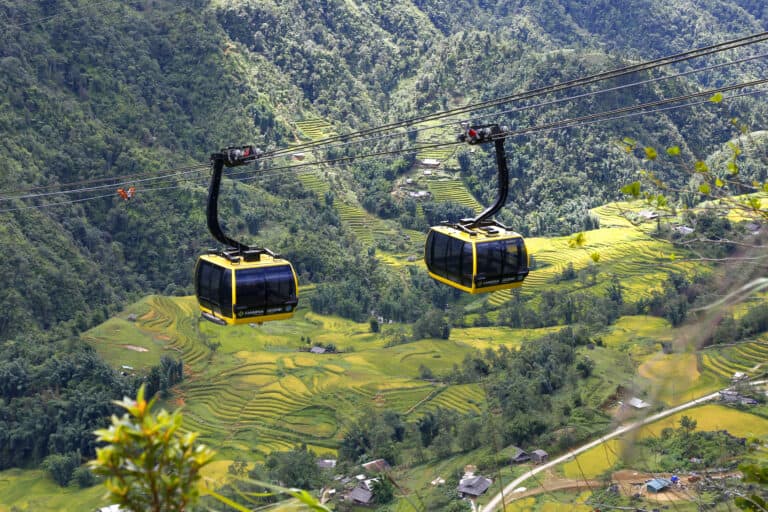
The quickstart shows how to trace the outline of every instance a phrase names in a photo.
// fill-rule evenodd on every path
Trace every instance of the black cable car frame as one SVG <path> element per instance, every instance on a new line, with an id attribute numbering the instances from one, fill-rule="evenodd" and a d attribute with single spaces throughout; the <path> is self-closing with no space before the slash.
<path id="1" fill-rule="evenodd" d="M 426 240 L 424 260 L 430 276 L 437 281 L 471 294 L 482 293 L 520 287 L 529 272 L 529 257 L 523 237 L 503 224 L 490 218 L 504 206 L 509 192 L 509 175 L 504 147 L 505 136 L 504 131 L 497 124 L 469 128 L 467 125 L 459 140 L 474 144 L 494 141 L 498 173 L 498 196 L 496 202 L 474 218 L 463 219 L 456 223 L 445 222 L 438 226 L 431 227 Z"/>
<path id="2" fill-rule="evenodd" d="M 198 258 L 195 270 L 195 283 L 196 295 L 202 317 L 220 325 L 231 325 L 289 319 L 293 316 L 298 303 L 298 279 L 291 264 L 266 248 L 252 248 L 228 237 L 223 231 L 218 220 L 218 200 L 223 169 L 253 162 L 262 154 L 250 145 L 239 148 L 227 148 L 211 155 L 213 171 L 209 189 L 207 208 L 207 224 L 212 236 L 228 248 L 223 250 L 212 249 Z"/>

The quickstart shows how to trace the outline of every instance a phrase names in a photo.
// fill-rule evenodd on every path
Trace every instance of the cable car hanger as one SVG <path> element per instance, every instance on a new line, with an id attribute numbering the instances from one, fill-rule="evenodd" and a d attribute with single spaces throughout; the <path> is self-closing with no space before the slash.
<path id="1" fill-rule="evenodd" d="M 222 229 L 218 217 L 218 203 L 223 167 L 236 167 L 254 162 L 262 156 L 263 152 L 249 145 L 240 147 L 228 147 L 210 156 L 213 169 L 207 202 L 207 225 L 214 239 L 225 245 L 226 249 L 212 249 L 198 258 L 195 270 L 195 289 L 200 311 L 203 318 L 219 325 L 231 325 L 289 319 L 293 316 L 298 303 L 298 279 L 291 263 L 266 248 L 253 248 L 227 236 Z"/>
<path id="2" fill-rule="evenodd" d="M 254 249 L 240 242 L 230 238 L 223 232 L 218 219 L 218 201 L 223 170 L 225 166 L 231 168 L 253 163 L 264 153 L 250 145 L 240 147 L 230 147 L 223 149 L 218 153 L 211 154 L 211 159 L 213 170 L 209 190 L 207 206 L 207 224 L 212 237 L 230 249 L 223 251 L 212 250 L 214 254 L 221 252 L 223 256 L 236 258 L 240 256 L 257 260 L 263 252 L 273 257 L 277 256 L 267 249 Z"/>
<path id="3" fill-rule="evenodd" d="M 462 122 L 463 133 L 456 137 L 458 141 L 474 145 L 494 141 L 496 155 L 498 188 L 498 195 L 496 201 L 477 216 L 473 218 L 462 219 L 454 224 L 443 221 L 443 225 L 451 225 L 474 236 L 477 234 L 476 230 L 481 229 L 492 234 L 495 226 L 509 231 L 509 228 L 497 221 L 489 218 L 497 213 L 506 203 L 509 190 L 509 175 L 504 144 L 509 128 L 495 124 L 482 125 L 470 127 L 468 122 Z"/>
<path id="4" fill-rule="evenodd" d="M 522 236 L 491 217 L 503 207 L 507 199 L 509 188 L 509 174 L 503 142 L 510 133 L 508 129 L 497 124 L 473 126 L 462 122 L 463 131 L 457 141 L 472 144 L 494 142 L 498 173 L 498 196 L 495 203 L 473 218 L 462 219 L 456 223 L 445 222 L 430 228 L 425 244 L 424 260 L 430 277 L 439 282 L 471 294 L 492 292 L 521 286 L 529 271 L 529 256 Z"/>

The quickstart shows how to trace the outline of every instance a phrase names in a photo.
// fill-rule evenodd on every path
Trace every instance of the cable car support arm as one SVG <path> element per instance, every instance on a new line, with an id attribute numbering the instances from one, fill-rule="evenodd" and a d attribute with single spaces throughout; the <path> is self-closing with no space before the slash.
<path id="1" fill-rule="evenodd" d="M 465 126 L 465 132 L 459 135 L 459 140 L 467 142 L 470 144 L 478 144 L 493 141 L 495 146 L 497 168 L 498 186 L 498 196 L 495 203 L 486 209 L 475 218 L 461 220 L 460 224 L 465 227 L 470 228 L 478 227 L 484 223 L 487 223 L 488 219 L 497 213 L 505 204 L 507 200 L 509 189 L 509 174 L 504 143 L 506 136 L 503 134 L 509 130 L 504 127 L 494 124 L 495 125 L 475 126 L 473 127 Z"/>
<path id="2" fill-rule="evenodd" d="M 223 231 L 219 222 L 218 213 L 218 201 L 222 176 L 224 167 L 234 167 L 254 162 L 261 156 L 262 152 L 252 146 L 244 146 L 240 148 L 229 147 L 211 155 L 211 159 L 213 170 L 209 190 L 207 206 L 207 222 L 210 233 L 215 239 L 226 246 L 234 249 L 238 253 L 246 253 L 250 251 L 250 247 L 227 236 Z M 262 248 L 262 252 L 267 251 Z"/>

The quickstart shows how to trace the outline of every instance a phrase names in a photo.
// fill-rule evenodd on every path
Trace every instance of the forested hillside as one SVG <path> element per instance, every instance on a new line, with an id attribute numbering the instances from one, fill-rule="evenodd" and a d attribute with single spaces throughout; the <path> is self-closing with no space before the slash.
<path id="1" fill-rule="evenodd" d="M 199 2 L 183 6 L 161 1 L 120 3 L 5 2 L 1 10 L 8 26 L 2 37 L 2 143 L 3 237 L 7 252 L 1 263 L 8 282 L 1 291 L 7 312 L 0 326 L 3 337 L 69 320 L 77 330 L 104 319 L 124 298 L 151 291 L 189 291 L 191 261 L 209 242 L 202 221 L 206 172 L 176 175 L 153 182 L 141 180 L 193 163 L 205 162 L 207 154 L 230 142 L 251 142 L 281 148 L 298 136 L 296 121 L 320 116 L 338 133 L 443 109 L 469 101 L 495 97 L 622 65 L 625 58 L 650 58 L 760 30 L 765 22 L 756 3 L 703 1 L 671 9 L 663 2 L 636 2 L 628 15 L 618 3 L 604 2 L 585 10 L 555 1 L 482 3 L 392 2 L 345 3 Z M 728 121 L 734 111 L 750 121 L 763 110 L 741 100 L 720 109 L 682 109 L 625 123 L 613 122 L 587 129 L 567 129 L 512 141 L 509 151 L 514 178 L 512 199 L 503 219 L 524 233 L 568 233 L 582 228 L 589 208 L 618 196 L 617 183 L 626 182 L 633 171 L 610 146 L 617 137 L 630 136 L 663 144 L 679 144 L 688 152 L 701 156 L 728 137 Z M 317 236 L 316 224 L 305 213 L 295 174 L 286 173 L 275 183 L 262 179 L 239 191 L 231 218 L 234 228 L 261 234 L 276 250 L 301 253 L 294 241 Z M 408 201 L 393 200 L 393 179 L 413 162 L 407 159 L 362 161 L 339 171 L 344 184 L 371 213 L 400 220 L 404 227 L 424 228 Z M 634 93 L 628 90 L 584 102 L 569 101 L 547 110 L 533 109 L 505 120 L 516 127 L 581 114 L 625 103 Z M 712 83 L 758 75 L 766 65 L 760 60 L 737 67 L 657 84 L 643 92 L 645 101 Z M 329 251 L 306 264 L 306 277 L 332 281 L 340 253 L 350 255 L 343 225 L 323 239 Z M 467 187 L 483 205 L 495 195 L 492 159 L 460 159 Z M 117 179 L 97 187 L 101 200 L 79 193 L 55 194 L 77 188 L 77 181 L 139 174 L 138 200 L 125 205 L 113 191 L 122 183 Z M 271 223 L 292 227 L 291 234 L 268 229 Z M 658 36 L 635 40 L 623 38 L 650 31 Z M 432 137 L 444 140 L 455 133 L 450 129 Z M 317 209 L 333 198 L 316 198 Z M 368 148 L 346 148 L 346 152 L 364 153 Z M 37 197 L 15 201 L 26 192 Z M 630 22 L 634 30 L 617 30 Z M 401 143 L 378 141 L 379 147 Z M 276 200 L 265 199 L 265 188 Z"/>
<path id="2" fill-rule="evenodd" d="M 768 10 L 760 0 L 602 0 L 458 1 L 428 0 L 312 1 L 210 0 L 168 1 L 0 0 L 0 162 L 0 246 L 0 307 L 0 447 L 12 439 L 26 451 L 4 452 L 0 466 L 34 465 L 50 453 L 91 452 L 94 447 L 77 439 L 103 421 L 111 398 L 134 389 L 137 381 L 117 379 L 78 337 L 136 299 L 150 294 L 189 295 L 195 257 L 213 244 L 204 221 L 209 154 L 226 145 L 252 143 L 269 151 L 487 100 L 767 30 Z M 427 225 L 467 215 L 496 196 L 493 152 L 452 147 L 437 154 L 443 164 L 441 180 L 418 182 L 432 197 L 417 201 L 400 190 L 405 180 L 422 178 L 416 161 L 435 155 L 403 148 L 455 140 L 460 115 L 431 131 L 403 132 L 400 138 L 373 137 L 362 144 L 340 144 L 309 152 L 300 171 L 289 167 L 305 155 L 270 162 L 226 180 L 222 195 L 222 219 L 230 233 L 283 254 L 295 264 L 302 286 L 316 285 L 301 303 L 316 312 L 366 322 L 373 316 L 410 324 L 423 338 L 441 333 L 420 321 L 432 315 L 440 326 L 463 325 L 467 301 L 448 288 L 435 285 L 418 262 Z M 734 100 L 512 137 L 507 142 L 512 194 L 500 219 L 525 235 L 563 236 L 599 226 L 590 209 L 622 197 L 621 186 L 637 178 L 638 163 L 615 143 L 626 136 L 658 147 L 679 146 L 685 161 L 707 158 L 744 126 L 764 129 L 768 108 L 763 98 L 746 96 Z M 757 45 L 698 61 L 606 82 L 609 93 L 570 99 L 567 95 L 590 92 L 589 87 L 473 112 L 473 120 L 522 128 L 764 77 L 768 67 L 764 58 L 665 80 L 659 78 L 760 54 L 766 47 Z M 591 311 L 602 310 L 609 324 L 619 313 L 602 307 L 617 297 L 562 305 L 554 295 L 526 304 L 530 297 L 501 295 L 492 321 L 515 327 L 545 327 L 587 320 Z M 33 414 L 59 414 L 75 435 L 49 423 L 40 427 L 41 442 L 20 435 L 28 430 L 25 406 L 36 401 L 51 408 Z M 82 411 L 83 390 L 75 381 L 102 383 L 92 407 Z M 652 297 L 631 312 L 677 317 Z M 671 166 L 661 176 L 677 189 L 689 187 L 689 175 Z M 48 376 L 55 353 L 69 352 L 61 374 Z M 765 180 L 765 165 L 744 166 L 748 177 Z M 670 300 L 692 283 L 656 291 Z M 135 196 L 128 202 L 117 194 L 117 188 L 135 187 Z M 311 162 L 348 158 L 336 166 Z M 694 186 L 689 192 L 693 202 L 704 199 Z M 569 351 L 569 376 L 578 380 Z M 648 80 L 640 89 L 621 86 Z M 492 322 L 480 314 L 478 326 Z"/>

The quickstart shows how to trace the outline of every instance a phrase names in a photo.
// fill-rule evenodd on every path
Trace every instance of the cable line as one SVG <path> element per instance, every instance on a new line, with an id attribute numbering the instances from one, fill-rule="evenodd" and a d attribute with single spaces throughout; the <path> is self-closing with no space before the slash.
<path id="1" fill-rule="evenodd" d="M 21 28 L 31 24 L 44 23 L 63 15 L 75 13 L 79 10 L 89 7 L 96 7 L 110 2 L 113 0 L 104 0 L 82 5 L 68 10 L 63 10 L 50 15 L 25 22 L 16 24 L 10 23 L 5 24 L 6 27 L 17 28 Z"/>
<path id="2" fill-rule="evenodd" d="M 337 141 L 344 141 L 348 139 L 370 135 L 423 122 L 439 119 L 456 114 L 465 113 L 478 109 L 530 98 L 619 77 L 629 74 L 652 69 L 761 42 L 768 40 L 768 32 L 760 33 L 689 51 L 587 76 L 495 99 L 468 105 L 444 111 L 394 122 L 348 134 L 334 136 L 281 150 L 276 150 L 268 153 L 274 155 L 288 153 L 303 149 L 307 149 Z"/>
<path id="3" fill-rule="evenodd" d="M 621 85 L 605 89 L 597 90 L 535 104 L 527 105 L 494 113 L 483 114 L 478 120 L 489 119 L 507 114 L 516 113 L 558 104 L 639 86 L 668 80 L 739 64 L 767 57 L 768 53 L 763 53 L 732 61 L 726 62 L 673 74 Z M 433 130 L 442 129 L 456 124 L 464 118 L 457 117 L 450 121 L 436 125 L 410 129 L 402 132 L 383 133 L 373 137 L 356 140 L 318 145 L 313 149 L 322 149 L 327 150 L 374 142 L 395 137 L 402 137 Z M 295 153 L 298 148 L 294 147 L 288 147 L 275 150 L 275 154 L 267 154 L 261 159 L 268 159 L 280 156 L 290 156 L 285 151 Z"/>
<path id="4" fill-rule="evenodd" d="M 762 53 L 737 60 L 688 71 L 668 76 L 660 77 L 576 95 L 499 112 L 495 114 L 490 113 L 483 116 L 485 118 L 524 111 L 536 108 L 544 107 L 628 88 L 680 77 L 742 63 L 766 57 L 768 54 Z M 427 127 L 396 134 L 384 134 L 377 137 L 355 141 L 348 141 L 334 145 L 326 141 L 336 138 L 356 137 L 355 133 L 311 142 L 306 144 L 316 148 L 327 146 L 329 149 L 343 147 L 353 143 L 358 144 L 414 133 L 446 127 L 452 123 L 447 123 L 437 126 Z M 27 188 L 23 191 L 30 191 L 70 185 L 95 183 L 104 181 L 115 182 L 113 186 L 124 184 L 129 181 L 134 182 L 134 178 L 151 175 L 154 173 L 143 173 L 139 174 L 91 179 L 59 185 L 51 185 Z M 266 152 L 261 159 L 266 160 L 281 157 L 287 157 L 303 147 L 299 145 L 278 149 L 271 152 Z M 383 131 L 387 125 L 367 130 L 378 132 Z M 193 167 L 202 170 L 208 169 L 207 163 Z M 166 171 L 192 169 L 193 166 L 174 169 L 169 169 Z M 24 197 L 0 197 L 0 201 L 5 200 Z M 433 114 L 443 116 L 449 115 L 452 111 Z M 423 149 L 429 149 L 432 147 L 425 145 Z M 557 84 L 549 87 L 555 88 L 560 86 Z M 503 100 L 491 100 L 492 103 Z M 472 105 L 461 108 L 468 109 Z"/>
<path id="5" fill-rule="evenodd" d="M 559 129 L 576 128 L 606 121 L 611 121 L 641 115 L 645 115 L 703 104 L 711 102 L 706 100 L 648 110 L 648 108 L 676 103 L 694 98 L 699 98 L 722 92 L 759 85 L 768 82 L 767 78 L 745 83 L 732 85 L 648 103 L 626 107 L 587 116 L 583 116 L 506 132 L 506 136 L 525 135 L 550 131 Z M 278 176 L 285 173 L 278 171 L 289 171 L 302 170 L 321 165 L 338 165 L 360 159 L 417 152 L 425 149 L 442 148 L 463 143 L 456 141 L 419 145 L 407 148 L 369 153 L 363 155 L 349 156 L 268 168 L 266 171 L 272 174 L 256 173 L 250 171 L 231 174 L 230 178 L 236 178 L 242 181 L 253 179 Z M 102 195 L 91 198 L 85 198 L 72 201 L 64 201 L 38 206 L 32 206 L 0 209 L 0 213 L 5 213 L 33 208 L 49 207 L 107 197 Z M 723 99 L 730 99 L 768 92 L 764 90 L 757 90 L 730 96 Z M 141 189 L 141 193 L 160 189 L 160 188 Z M 200 169 L 208 169 L 207 165 L 200 164 Z M 179 188 L 178 186 L 162 187 L 162 189 Z M 239 178 L 250 174 L 253 178 Z M 59 194 L 66 194 L 71 192 L 64 191 Z M 175 175 L 165 175 L 170 178 Z"/>

